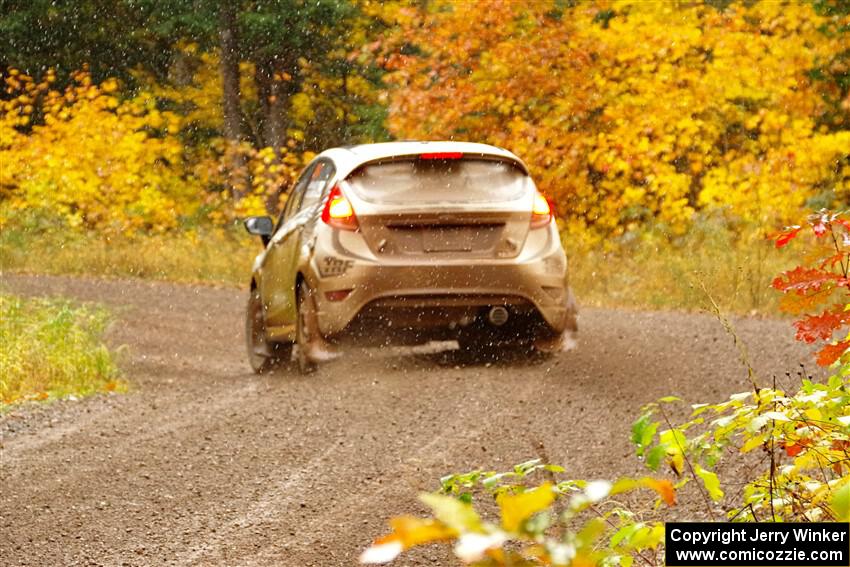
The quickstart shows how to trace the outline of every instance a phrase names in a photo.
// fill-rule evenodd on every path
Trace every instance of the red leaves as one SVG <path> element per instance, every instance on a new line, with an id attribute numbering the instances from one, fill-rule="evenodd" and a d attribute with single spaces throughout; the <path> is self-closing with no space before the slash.
<path id="1" fill-rule="evenodd" d="M 837 266 L 835 265 L 840 265 L 845 259 L 845 253 L 837 253 L 823 259 L 820 263 L 819 267 L 822 269 L 828 268 L 833 269 Z"/>
<path id="2" fill-rule="evenodd" d="M 802 452 L 804 447 L 802 445 L 795 443 L 785 443 L 784 446 L 786 453 L 789 457 L 795 457 Z"/>
<path id="3" fill-rule="evenodd" d="M 807 315 L 793 323 L 797 330 L 796 339 L 807 343 L 813 343 L 819 340 L 830 340 L 835 332 L 850 323 L 850 311 L 846 311 L 844 306 L 839 304 L 819 315 Z M 817 354 L 817 364 L 821 366 L 828 366 L 839 360 L 850 347 L 850 340 L 844 340 L 833 344 L 827 344 Z"/>
<path id="4" fill-rule="evenodd" d="M 784 231 L 783 231 L 776 234 L 772 237 L 775 241 L 777 248 L 781 248 L 788 244 L 789 242 L 797 236 L 802 229 L 803 228 L 799 226 L 787 227 Z"/>
<path id="5" fill-rule="evenodd" d="M 839 274 L 816 268 L 797 267 L 794 270 L 788 271 L 774 279 L 771 286 L 780 291 L 785 292 L 793 291 L 799 294 L 803 294 L 811 292 L 819 292 L 825 285 L 848 287 L 850 280 Z"/>
<path id="6" fill-rule="evenodd" d="M 780 306 L 783 311 L 799 314 L 815 309 L 819 305 L 834 301 L 835 292 L 841 288 L 850 289 L 850 279 L 847 271 L 850 266 L 850 220 L 843 218 L 841 213 L 822 211 L 808 218 L 808 223 L 816 239 L 831 235 L 825 242 L 815 245 L 811 253 L 807 255 L 808 266 L 799 266 L 776 277 L 772 283 L 772 288 L 785 293 Z M 839 303 L 819 314 L 803 314 L 794 324 L 797 331 L 795 339 L 808 343 L 819 341 L 831 341 L 835 333 L 850 323 L 850 311 L 845 310 L 845 304 L 850 303 L 850 298 L 842 297 Z M 850 338 L 833 344 L 827 344 L 817 354 L 817 363 L 822 366 L 828 366 L 839 360 L 850 347 Z M 791 226 L 771 237 L 780 249 L 800 234 L 802 226 Z M 797 451 L 797 445 L 785 448 L 790 457 L 792 451 Z"/>
<path id="7" fill-rule="evenodd" d="M 820 213 L 810 216 L 808 222 L 815 236 L 819 238 L 829 233 L 834 231 L 835 225 L 840 225 L 850 232 L 850 221 L 841 217 L 839 213 L 829 213 L 822 210 Z M 799 235 L 803 227 L 799 225 L 787 227 L 783 230 L 770 236 L 775 242 L 777 248 L 782 248 Z"/>
<path id="8" fill-rule="evenodd" d="M 850 311 L 845 311 L 843 305 L 836 305 L 830 310 L 828 310 L 819 315 L 807 315 L 793 324 L 797 330 L 796 339 L 808 343 L 812 343 L 818 340 L 829 340 L 837 329 L 850 322 Z"/>

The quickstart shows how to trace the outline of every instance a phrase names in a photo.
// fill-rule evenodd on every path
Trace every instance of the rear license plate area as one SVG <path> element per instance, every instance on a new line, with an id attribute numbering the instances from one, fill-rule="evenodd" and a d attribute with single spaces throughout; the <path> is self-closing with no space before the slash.
<path id="1" fill-rule="evenodd" d="M 422 247 L 425 252 L 469 252 L 473 250 L 473 235 L 469 227 L 459 227 L 455 228 L 433 228 L 427 229 L 422 232 Z"/>

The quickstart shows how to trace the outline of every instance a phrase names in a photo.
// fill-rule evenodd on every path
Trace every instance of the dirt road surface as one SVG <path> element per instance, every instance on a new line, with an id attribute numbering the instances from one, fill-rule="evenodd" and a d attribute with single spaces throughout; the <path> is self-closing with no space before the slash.
<path id="1" fill-rule="evenodd" d="M 691 402 L 712 401 L 749 388 L 732 342 L 712 316 L 588 309 L 581 312 L 579 348 L 547 359 L 463 360 L 454 352 L 431 354 L 378 351 L 352 353 L 306 378 L 287 368 L 267 377 L 251 374 L 243 353 L 242 321 L 246 291 L 131 281 L 5 275 L 1 285 L 30 296 L 58 294 L 108 305 L 118 318 L 108 336 L 113 345 L 127 345 L 122 365 L 133 388 L 130 393 L 17 410 L 0 418 L 0 565 L 269 565 L 300 566 L 353 565 L 362 549 L 385 531 L 386 519 L 400 513 L 424 513 L 416 493 L 434 489 L 440 475 L 481 467 L 498 470 L 538 455 L 541 443 L 550 461 L 564 465 L 573 478 L 606 478 L 642 470 L 628 442 L 629 428 L 642 404 L 666 395 L 679 395 Z M 784 321 L 748 319 L 735 321 L 755 366 L 763 377 L 795 370 L 810 359 L 807 348 L 794 343 L 790 325 Z M 397 563 L 442 564 L 447 556 L 430 548 Z"/>

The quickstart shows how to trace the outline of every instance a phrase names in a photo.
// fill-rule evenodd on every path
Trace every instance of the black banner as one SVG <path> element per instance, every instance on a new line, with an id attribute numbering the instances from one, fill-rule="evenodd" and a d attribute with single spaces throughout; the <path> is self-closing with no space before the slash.
<path id="1" fill-rule="evenodd" d="M 683 522 L 666 524 L 665 543 L 665 562 L 668 567 L 704 567 L 718 566 L 741 567 L 779 567 L 783 566 L 818 567 L 848 567 L 850 563 L 850 524 L 844 523 L 729 523 Z"/>

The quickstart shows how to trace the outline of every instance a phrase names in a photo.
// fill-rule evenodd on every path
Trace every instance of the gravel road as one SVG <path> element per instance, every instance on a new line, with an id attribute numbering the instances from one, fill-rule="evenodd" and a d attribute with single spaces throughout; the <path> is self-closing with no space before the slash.
<path id="1" fill-rule="evenodd" d="M 301 566 L 354 565 L 359 552 L 384 530 L 390 515 L 424 512 L 415 495 L 434 488 L 440 475 L 477 468 L 500 469 L 543 453 L 577 478 L 604 478 L 641 471 L 628 442 L 629 427 L 643 404 L 665 395 L 678 395 L 692 402 L 711 401 L 747 389 L 746 376 L 731 341 L 711 315 L 587 309 L 581 312 L 579 348 L 542 360 L 467 361 L 454 352 L 426 353 L 397 350 L 353 352 L 306 378 L 287 368 L 266 377 L 251 374 L 243 353 L 242 320 L 247 291 L 132 281 L 4 275 L 1 285 L 29 296 L 58 294 L 108 305 L 117 316 L 108 338 L 113 345 L 127 345 L 122 364 L 132 387 L 131 393 L 15 410 L 0 417 L 0 565 L 268 565 Z M 743 318 L 735 322 L 761 377 L 793 371 L 811 359 L 807 348 L 795 343 L 788 321 Z M 398 564 L 443 564 L 445 554 L 429 548 Z"/>

